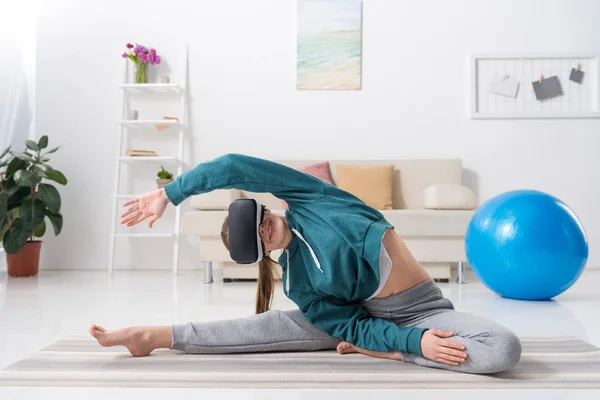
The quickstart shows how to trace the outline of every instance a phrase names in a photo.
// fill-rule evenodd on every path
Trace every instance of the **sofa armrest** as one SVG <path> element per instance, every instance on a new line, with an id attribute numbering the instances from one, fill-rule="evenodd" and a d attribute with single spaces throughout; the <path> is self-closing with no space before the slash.
<path id="1" fill-rule="evenodd" d="M 234 189 L 218 189 L 210 192 L 192 196 L 191 201 L 191 208 L 199 210 L 228 210 L 230 204 L 235 200 L 241 197 L 241 191 Z"/>

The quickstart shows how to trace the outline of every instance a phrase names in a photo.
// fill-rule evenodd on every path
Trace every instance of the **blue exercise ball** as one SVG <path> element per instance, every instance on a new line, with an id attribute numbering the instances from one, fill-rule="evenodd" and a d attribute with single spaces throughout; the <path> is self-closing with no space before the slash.
<path id="1" fill-rule="evenodd" d="M 561 200 L 542 192 L 531 190 L 516 190 L 499 195 L 487 201 L 476 211 L 469 224 L 465 238 L 465 248 L 468 261 L 475 274 L 482 283 L 491 290 L 504 297 L 523 300 L 547 300 L 560 294 L 573 285 L 583 272 L 588 258 L 588 242 L 582 225 L 572 210 Z"/>

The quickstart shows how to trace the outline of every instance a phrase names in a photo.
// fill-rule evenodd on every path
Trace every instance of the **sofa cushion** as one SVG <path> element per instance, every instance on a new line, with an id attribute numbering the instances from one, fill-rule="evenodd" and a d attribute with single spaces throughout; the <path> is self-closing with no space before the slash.
<path id="1" fill-rule="evenodd" d="M 300 171 L 317 178 L 325 182 L 333 185 L 333 182 L 330 171 L 330 165 L 328 161 L 324 161 L 326 162 L 322 162 L 311 164 L 298 169 Z M 282 200 L 282 207 L 284 210 L 288 208 L 288 205 L 286 201 Z"/>
<path id="2" fill-rule="evenodd" d="M 396 232 L 403 238 L 412 237 L 464 237 L 469 223 L 474 213 L 474 210 L 447 210 L 403 209 L 401 210 L 382 210 L 381 212 L 385 219 L 393 225 Z"/>
<path id="3" fill-rule="evenodd" d="M 423 190 L 424 209 L 466 210 L 475 209 L 477 201 L 475 193 L 469 188 L 461 185 L 448 183 L 440 183 L 429 186 Z"/>
<path id="4" fill-rule="evenodd" d="M 338 187 L 354 195 L 360 199 L 366 204 L 378 210 L 393 210 L 392 194 L 394 165 L 365 166 L 337 165 Z"/>
<path id="5" fill-rule="evenodd" d="M 300 171 L 308 174 L 328 183 L 333 185 L 333 182 L 330 171 L 330 164 L 327 160 L 326 162 L 317 163 L 306 166 L 300 169 Z"/>

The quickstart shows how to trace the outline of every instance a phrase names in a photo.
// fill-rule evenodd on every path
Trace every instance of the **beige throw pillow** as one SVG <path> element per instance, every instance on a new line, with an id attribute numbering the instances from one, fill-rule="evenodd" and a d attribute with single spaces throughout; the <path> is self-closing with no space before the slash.
<path id="1" fill-rule="evenodd" d="M 370 206 L 378 210 L 393 210 L 392 195 L 394 165 L 368 166 L 359 166 L 337 165 L 338 187 L 354 195 Z"/>

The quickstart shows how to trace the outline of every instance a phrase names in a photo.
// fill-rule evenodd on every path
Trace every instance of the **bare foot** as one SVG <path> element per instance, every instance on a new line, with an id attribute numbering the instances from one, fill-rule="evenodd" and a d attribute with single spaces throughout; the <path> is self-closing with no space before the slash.
<path id="1" fill-rule="evenodd" d="M 125 328 L 113 331 L 107 331 L 103 328 L 97 325 L 91 325 L 88 332 L 95 338 L 102 347 L 109 347 L 121 345 L 126 347 L 133 356 L 139 357 L 148 356 L 154 349 L 151 338 L 151 333 L 142 328 L 135 327 Z"/>
<path id="2" fill-rule="evenodd" d="M 357 353 L 377 358 L 389 359 L 394 360 L 402 361 L 402 354 L 396 351 L 386 352 L 378 352 L 365 350 L 361 348 L 355 346 L 348 342 L 340 342 L 337 347 L 337 352 L 342 355 L 346 354 Z"/>

